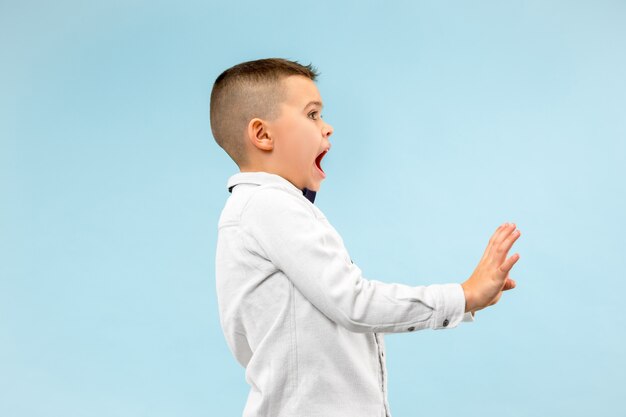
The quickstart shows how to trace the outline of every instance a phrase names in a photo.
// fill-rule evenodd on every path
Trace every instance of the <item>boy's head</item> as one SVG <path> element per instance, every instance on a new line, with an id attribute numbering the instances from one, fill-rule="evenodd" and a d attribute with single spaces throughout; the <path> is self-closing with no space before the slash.
<path id="1" fill-rule="evenodd" d="M 331 145 L 328 139 L 334 129 L 321 119 L 322 102 L 320 94 L 314 82 L 318 74 L 311 65 L 303 66 L 296 62 L 278 58 L 272 58 L 241 63 L 226 70 L 216 78 L 211 94 L 210 115 L 212 133 L 219 146 L 223 148 L 238 166 L 241 172 L 263 171 L 278 174 L 299 188 L 317 191 L 325 176 L 319 164 Z"/>

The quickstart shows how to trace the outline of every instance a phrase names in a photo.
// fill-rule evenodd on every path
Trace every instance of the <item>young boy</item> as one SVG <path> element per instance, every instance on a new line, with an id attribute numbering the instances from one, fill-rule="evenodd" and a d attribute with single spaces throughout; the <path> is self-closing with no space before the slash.
<path id="1" fill-rule="evenodd" d="M 519 258 L 518 253 L 506 259 L 508 252 L 520 234 L 513 223 L 501 225 L 492 236 L 482 258 L 470 278 L 461 284 L 411 286 L 366 279 L 357 265 L 352 262 L 340 236 L 313 202 L 325 174 L 321 167 L 321 160 L 331 148 L 332 127 L 321 118 L 322 100 L 315 83 L 317 75 L 313 67 L 282 59 L 263 59 L 239 64 L 225 71 L 216 79 L 211 96 L 210 114 L 213 137 L 239 167 L 240 172 L 230 177 L 227 184 L 230 195 L 219 218 L 216 258 L 216 276 L 220 321 L 229 347 L 238 362 L 245 368 L 250 391 L 243 415 L 247 417 L 390 417 L 383 334 L 456 327 L 461 321 L 473 321 L 473 313 L 497 302 L 504 291 L 516 287 L 508 273 Z"/>

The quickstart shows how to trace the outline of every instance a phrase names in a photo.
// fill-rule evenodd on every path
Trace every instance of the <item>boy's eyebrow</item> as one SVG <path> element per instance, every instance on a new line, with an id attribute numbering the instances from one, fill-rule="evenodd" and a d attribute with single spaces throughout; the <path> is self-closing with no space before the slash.
<path id="1" fill-rule="evenodd" d="M 311 105 L 315 104 L 316 105 L 321 106 L 319 107 L 323 108 L 323 103 L 319 101 L 311 101 L 302 109 L 304 110 Z"/>

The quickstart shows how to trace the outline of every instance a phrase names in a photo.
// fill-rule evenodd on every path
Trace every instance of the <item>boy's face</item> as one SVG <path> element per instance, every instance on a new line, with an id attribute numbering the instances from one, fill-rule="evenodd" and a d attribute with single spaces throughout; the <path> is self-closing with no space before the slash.
<path id="1" fill-rule="evenodd" d="M 329 136 L 333 133 L 333 128 L 321 119 L 322 102 L 320 94 L 314 82 L 303 76 L 290 76 L 282 80 L 286 91 L 285 98 L 280 105 L 281 112 L 279 117 L 272 121 L 267 122 L 267 133 L 272 138 L 273 148 L 269 155 L 269 165 L 274 172 L 286 179 L 300 189 L 306 188 L 317 192 L 325 175 L 318 164 L 321 159 L 330 148 Z"/>

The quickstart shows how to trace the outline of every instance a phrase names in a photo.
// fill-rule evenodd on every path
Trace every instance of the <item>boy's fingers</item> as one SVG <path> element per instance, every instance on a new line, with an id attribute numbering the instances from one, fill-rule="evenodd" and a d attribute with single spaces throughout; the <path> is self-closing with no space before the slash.
<path id="1" fill-rule="evenodd" d="M 518 253 L 515 253 L 515 254 L 508 258 L 498 269 L 501 273 L 508 274 L 508 273 L 520 257 Z"/>
<path id="2" fill-rule="evenodd" d="M 499 246 L 516 228 L 515 224 L 513 223 L 507 223 L 502 229 L 499 233 L 498 236 L 495 241 L 496 246 Z"/>
<path id="3" fill-rule="evenodd" d="M 501 230 L 505 227 L 506 223 L 500 225 L 494 232 L 491 237 L 489 241 L 489 244 L 492 244 L 495 240 L 496 237 Z"/>
<path id="4" fill-rule="evenodd" d="M 521 236 L 521 232 L 518 230 L 516 230 L 512 232 L 502 244 L 503 245 L 505 250 L 504 251 L 506 254 L 510 250 L 514 242 Z"/>
<path id="5" fill-rule="evenodd" d="M 498 227 L 492 235 L 489 240 L 486 248 L 480 261 L 481 262 L 485 260 L 489 255 L 497 239 L 500 232 L 504 229 L 507 224 L 506 222 Z"/>
<path id="6" fill-rule="evenodd" d="M 507 230 L 508 224 L 509 223 L 504 223 L 497 229 L 490 240 L 490 246 L 494 246 L 495 245 L 499 242 L 502 235 Z"/>
<path id="7" fill-rule="evenodd" d="M 519 232 L 514 230 L 516 229 L 513 223 L 501 236 L 502 240 L 497 242 L 495 248 L 492 252 L 491 261 L 497 264 L 502 264 L 515 240 L 519 237 Z"/>

